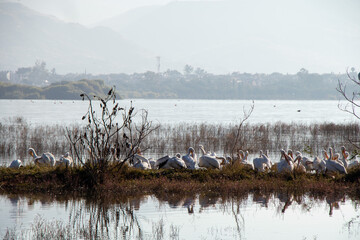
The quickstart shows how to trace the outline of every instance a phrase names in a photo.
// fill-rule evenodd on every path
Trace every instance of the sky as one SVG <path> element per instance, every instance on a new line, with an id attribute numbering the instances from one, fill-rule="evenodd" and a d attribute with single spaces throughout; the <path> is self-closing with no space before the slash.
<path id="1" fill-rule="evenodd" d="M 55 16 L 60 19 L 67 22 L 76 22 L 86 26 L 90 26 L 97 22 L 120 14 L 132 9 L 139 7 L 153 5 L 163 5 L 176 0 L 15 0 L 15 1 L 23 4 L 39 12 Z M 210 1 L 208 0 L 185 0 L 188 1 Z"/>
<path id="2" fill-rule="evenodd" d="M 186 63 L 195 67 L 199 67 L 213 73 L 226 73 L 237 71 L 270 73 L 272 72 L 295 73 L 304 67 L 311 72 L 323 73 L 330 72 L 344 72 L 348 68 L 354 67 L 360 70 L 360 13 L 360 0 L 177 0 L 18 0 L 0 0 L 17 2 L 43 14 L 54 16 L 62 21 L 82 24 L 90 28 L 97 26 L 105 26 L 115 31 L 130 43 L 139 47 L 154 60 L 156 56 L 161 56 L 161 64 L 162 70 L 171 69 L 181 70 Z M 145 22 L 135 20 L 141 15 L 139 10 L 129 11 L 137 8 L 156 5 L 164 6 L 159 10 L 149 15 Z M 192 4 L 185 4 L 181 2 L 192 2 Z M 117 16 L 121 18 L 111 18 Z"/>

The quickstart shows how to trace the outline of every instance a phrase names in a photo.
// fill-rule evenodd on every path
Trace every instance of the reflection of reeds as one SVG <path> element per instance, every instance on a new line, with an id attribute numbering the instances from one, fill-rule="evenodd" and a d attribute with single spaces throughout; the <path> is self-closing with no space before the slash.
<path id="1" fill-rule="evenodd" d="M 153 223 L 152 228 L 153 235 L 154 239 L 159 240 L 164 239 L 164 223 L 163 219 L 160 219 L 159 222 L 155 223 Z"/>
<path id="2" fill-rule="evenodd" d="M 78 239 L 84 237 L 79 233 L 82 231 L 76 231 L 70 224 L 66 224 L 62 221 L 56 220 L 49 221 L 44 219 L 39 216 L 37 216 L 32 224 L 30 229 L 23 230 L 19 231 L 15 228 L 7 229 L 3 239 L 9 240 L 16 239 Z"/>
<path id="3" fill-rule="evenodd" d="M 64 221 L 56 219 L 48 220 L 38 216 L 30 226 L 15 226 L 6 230 L 3 239 L 181 239 L 180 226 L 175 223 L 163 220 L 163 218 L 145 220 L 138 211 L 142 204 L 148 202 L 150 196 L 145 195 L 127 196 L 123 194 L 106 193 L 98 194 L 86 194 L 76 197 L 72 194 L 62 194 L 50 196 L 47 192 L 28 195 L 8 195 L 8 198 L 25 198 L 28 203 L 36 201 L 51 203 L 55 202 L 64 203 L 69 210 L 69 221 Z M 349 196 L 338 190 L 335 185 L 336 192 L 331 193 L 327 192 L 301 193 L 295 190 L 271 190 L 264 187 L 252 191 L 229 195 L 221 193 L 212 193 L 208 190 L 202 194 L 189 196 L 192 204 L 196 205 L 195 210 L 197 215 L 206 209 L 215 209 L 220 212 L 229 212 L 234 215 L 239 237 L 245 232 L 245 219 L 241 212 L 242 208 L 248 212 L 247 204 L 256 205 L 273 210 L 280 214 L 287 214 L 293 208 L 300 208 L 304 213 L 308 213 L 326 203 L 330 212 L 338 210 L 343 202 L 350 201 Z M 349 233 L 353 230 L 357 230 L 359 225 L 359 216 L 346 223 Z M 182 193 L 172 195 L 172 202 L 188 202 Z M 159 203 L 164 202 L 172 208 L 172 204 L 166 200 L 166 194 L 156 199 Z M 359 194 L 352 200 L 355 213 L 358 209 Z M 180 209 L 184 204 L 176 206 Z"/>
<path id="4" fill-rule="evenodd" d="M 338 148 L 342 145 L 346 146 L 350 153 L 353 149 L 353 145 L 350 144 L 349 139 L 357 145 L 360 141 L 360 127 L 357 123 L 339 124 L 330 123 L 312 124 L 308 125 L 293 123 L 290 124 L 278 122 L 273 124 L 244 124 L 241 129 L 240 134 L 236 148 L 248 150 L 251 153 L 256 153 L 260 150 L 269 150 L 270 154 L 278 151 L 282 148 L 286 149 L 288 148 L 301 151 L 312 156 L 321 154 L 321 150 L 330 146 Z M 167 154 L 171 155 L 178 152 L 183 153 L 187 151 L 188 147 L 193 146 L 197 151 L 197 147 L 200 143 L 207 149 L 214 151 L 220 154 L 231 155 L 231 150 L 234 143 L 237 131 L 237 125 L 233 124 L 206 124 L 189 124 L 163 125 L 143 140 L 142 149 L 148 149 L 144 154 L 156 158 Z M 27 123 L 21 118 L 10 120 L 11 124 L 0 123 L 0 134 L 5 137 L 0 139 L 0 158 L 6 158 L 12 156 L 22 159 L 31 159 L 27 154 L 28 147 L 33 147 L 38 153 L 47 152 L 51 152 L 57 157 L 71 149 L 65 135 L 64 127 L 59 125 L 45 126 L 32 126 Z M 68 129 L 80 128 L 78 126 L 73 126 Z"/>

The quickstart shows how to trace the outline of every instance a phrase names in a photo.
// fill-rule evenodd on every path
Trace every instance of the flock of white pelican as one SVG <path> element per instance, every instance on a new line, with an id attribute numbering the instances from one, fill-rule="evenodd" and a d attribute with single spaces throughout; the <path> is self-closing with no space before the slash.
<path id="1" fill-rule="evenodd" d="M 68 166 L 72 166 L 73 164 L 73 160 L 69 153 L 70 152 L 65 153 L 64 155 L 60 156 L 59 160 L 56 160 L 53 154 L 49 152 L 46 152 L 41 155 L 38 156 L 33 148 L 28 148 L 28 152 L 33 158 L 33 160 L 36 165 L 51 166 L 57 166 L 61 165 Z M 17 169 L 18 168 L 23 167 L 23 164 L 21 160 L 17 159 L 11 162 L 9 167 Z"/>
<path id="2" fill-rule="evenodd" d="M 193 147 L 190 147 L 187 154 L 182 156 L 179 152 L 173 157 L 165 156 L 155 161 L 152 158 L 148 159 L 143 156 L 139 150 L 134 156 L 134 160 L 129 162 L 128 165 L 132 167 L 145 170 L 148 169 L 180 169 L 184 168 L 191 169 L 220 169 L 228 165 L 241 165 L 254 170 L 262 172 L 271 171 L 273 168 L 277 173 L 298 171 L 303 172 L 314 172 L 318 173 L 335 172 L 346 174 L 348 169 L 360 165 L 359 159 L 349 161 L 349 154 L 343 145 L 341 148 L 341 153 L 333 153 L 333 149 L 330 147 L 328 151 L 324 150 L 322 151 L 323 155 L 322 157 L 315 157 L 311 160 L 310 158 L 303 156 L 301 152 L 297 151 L 294 157 L 292 149 L 289 149 L 286 153 L 284 149 L 279 150 L 281 154 L 279 162 L 273 163 L 270 158 L 267 151 L 264 153 L 260 149 L 260 155 L 252 160 L 248 160 L 249 151 L 238 150 L 237 156 L 234 160 L 229 157 L 222 157 L 218 156 L 213 152 L 206 152 L 203 146 L 201 144 L 199 147 L 201 155 L 198 159 Z"/>
<path id="3" fill-rule="evenodd" d="M 198 158 L 193 147 L 188 148 L 188 153 L 182 156 L 178 153 L 172 157 L 167 155 L 157 160 L 150 158 L 149 159 L 143 156 L 139 148 L 136 149 L 136 153 L 132 157 L 126 164 L 130 167 L 144 170 L 153 169 L 220 169 L 228 165 L 242 165 L 248 168 L 261 172 L 271 171 L 272 169 L 279 173 L 286 172 L 292 172 L 294 171 L 324 173 L 329 172 L 337 172 L 342 174 L 346 174 L 349 169 L 360 165 L 359 159 L 349 160 L 349 154 L 343 145 L 341 148 L 341 153 L 334 153 L 333 149 L 330 147 L 328 151 L 322 150 L 323 157 L 315 157 L 311 160 L 310 158 L 303 156 L 301 152 L 297 151 L 294 157 L 292 149 L 287 151 L 280 149 L 281 156 L 279 161 L 274 164 L 271 160 L 267 152 L 260 151 L 260 155 L 252 160 L 248 160 L 249 152 L 245 151 L 239 150 L 236 158 L 218 156 L 213 152 L 206 152 L 204 146 L 200 145 L 199 149 L 202 155 Z M 46 152 L 38 156 L 33 148 L 29 148 L 28 152 L 33 158 L 34 164 L 39 165 L 56 166 L 60 165 L 73 166 L 73 160 L 68 152 L 63 155 L 57 161 L 52 153 Z M 22 161 L 18 159 L 11 162 L 9 168 L 18 168 L 22 166 Z"/>

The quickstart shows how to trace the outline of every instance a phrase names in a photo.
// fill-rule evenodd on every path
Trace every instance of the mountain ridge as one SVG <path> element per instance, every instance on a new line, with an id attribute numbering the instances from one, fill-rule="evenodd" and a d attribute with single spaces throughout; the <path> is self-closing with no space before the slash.
<path id="1" fill-rule="evenodd" d="M 14 70 L 20 66 L 29 66 L 39 59 L 46 61 L 49 66 L 54 66 L 60 72 L 82 72 L 86 69 L 96 73 L 109 72 L 126 72 L 145 71 L 154 68 L 155 56 L 150 52 L 124 39 L 121 35 L 106 27 L 100 27 L 88 28 L 76 23 L 66 23 L 54 17 L 50 17 L 32 10 L 19 3 L 6 3 L 2 2 L 0 5 L 0 39 L 0 65 L 3 70 Z"/>

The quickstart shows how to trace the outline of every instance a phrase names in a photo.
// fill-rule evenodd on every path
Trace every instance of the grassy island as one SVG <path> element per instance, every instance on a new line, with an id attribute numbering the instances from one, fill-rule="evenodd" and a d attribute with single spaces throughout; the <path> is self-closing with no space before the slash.
<path id="1" fill-rule="evenodd" d="M 187 194 L 208 194 L 222 196 L 236 196 L 258 191 L 265 192 L 290 192 L 297 195 L 302 195 L 306 194 L 318 196 L 324 195 L 343 194 L 356 198 L 360 197 L 360 168 L 353 169 L 346 175 L 313 174 L 296 172 L 279 174 L 272 171 L 265 173 L 257 172 L 241 166 L 227 166 L 220 170 L 178 170 L 174 169 L 164 170 L 141 170 L 125 167 L 119 170 L 109 166 L 101 184 L 93 184 L 92 178 L 83 167 L 40 167 L 32 165 L 16 169 L 12 169 L 4 167 L 0 167 L 0 193 L 45 193 L 56 194 L 76 192 L 83 193 L 91 192 L 100 193 L 110 193 L 116 195 L 127 195 L 152 194 L 156 195 Z"/>

